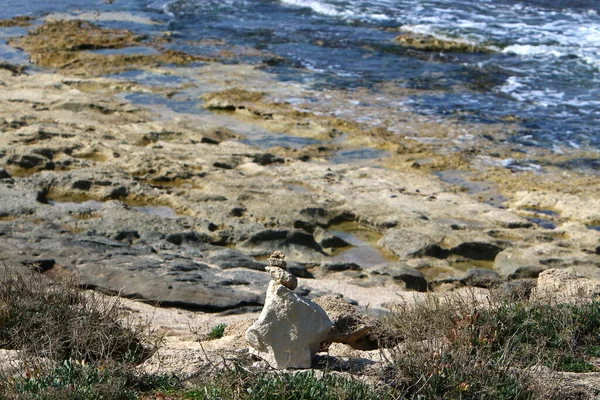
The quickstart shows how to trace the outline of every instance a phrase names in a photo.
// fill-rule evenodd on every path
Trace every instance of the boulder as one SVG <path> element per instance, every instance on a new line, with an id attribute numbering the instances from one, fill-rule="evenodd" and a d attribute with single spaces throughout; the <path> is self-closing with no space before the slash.
<path id="1" fill-rule="evenodd" d="M 536 297 L 543 299 L 555 298 L 564 301 L 588 301 L 596 299 L 600 296 L 600 282 L 583 277 L 578 276 L 575 272 L 562 269 L 549 269 L 540 273 L 537 280 Z"/>
<path id="2" fill-rule="evenodd" d="M 396 264 L 382 264 L 369 269 L 371 275 L 386 275 L 391 277 L 394 281 L 403 283 L 406 290 L 415 290 L 421 292 L 427 291 L 428 285 L 427 281 L 421 272 L 403 263 Z"/>
<path id="3" fill-rule="evenodd" d="M 323 309 L 315 303 L 302 298 L 277 282 L 271 281 L 268 288 L 264 307 L 259 318 L 246 332 L 245 337 L 250 346 L 250 352 L 264 360 L 273 368 L 277 369 L 298 368 L 310 368 L 312 356 L 319 350 L 321 343 L 325 341 L 333 324 Z"/>
<path id="4" fill-rule="evenodd" d="M 405 259 L 417 256 L 432 255 L 439 247 L 439 240 L 428 235 L 408 229 L 389 229 L 386 233 L 379 241 L 377 245 L 391 252 L 396 255 L 401 259 Z"/>
<path id="5" fill-rule="evenodd" d="M 359 350 L 374 350 L 378 348 L 378 342 L 375 333 L 375 321 L 368 317 L 358 312 L 355 307 L 345 301 L 341 295 L 327 295 L 313 299 L 314 302 L 323 308 L 333 323 L 333 326 L 326 338 L 326 342 L 331 343 L 342 343 Z"/>

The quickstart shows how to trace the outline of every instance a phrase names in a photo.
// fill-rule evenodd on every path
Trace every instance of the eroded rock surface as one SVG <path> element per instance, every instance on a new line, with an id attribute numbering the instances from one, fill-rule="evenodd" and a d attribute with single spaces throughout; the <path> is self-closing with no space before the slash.
<path id="1" fill-rule="evenodd" d="M 329 295 L 320 297 L 314 299 L 314 302 L 321 306 L 334 324 L 327 337 L 326 342 L 331 343 L 341 343 L 346 344 L 355 349 L 362 350 L 374 350 L 378 348 L 378 341 L 376 329 L 378 324 L 372 319 L 358 312 L 354 306 L 346 302 L 341 295 Z"/>

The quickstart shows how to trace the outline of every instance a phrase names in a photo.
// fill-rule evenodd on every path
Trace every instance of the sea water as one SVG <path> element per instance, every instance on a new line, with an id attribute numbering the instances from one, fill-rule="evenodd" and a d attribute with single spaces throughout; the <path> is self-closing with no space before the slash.
<path id="1" fill-rule="evenodd" d="M 566 147 L 598 151 L 600 147 L 600 2 L 593 0 L 482 0 L 478 1 L 450 0 L 119 0 L 109 4 L 103 1 L 73 0 L 42 2 L 31 0 L 2 0 L 0 19 L 22 14 L 40 17 L 53 12 L 124 12 L 155 20 L 158 24 L 144 24 L 135 19 L 98 22 L 113 27 L 125 27 L 141 33 L 173 32 L 170 48 L 201 55 L 213 50 L 208 41 L 257 50 L 263 53 L 240 52 L 238 57 L 231 57 L 228 62 L 262 63 L 261 53 L 279 56 L 281 61 L 265 68 L 283 80 L 293 80 L 314 89 L 376 90 L 384 82 L 407 90 L 416 89 L 399 107 L 423 114 L 455 117 L 466 122 L 487 124 L 505 121 L 507 117 L 518 120 L 521 128 L 511 139 L 523 147 L 534 146 L 551 148 L 559 152 Z M 393 37 L 404 32 L 418 33 L 475 44 L 490 49 L 489 53 L 463 54 L 422 52 L 403 48 L 393 43 Z M 2 52 L 4 36 L 0 35 L 0 57 L 18 59 L 18 54 Z M 592 160 L 586 167 L 598 172 L 598 163 Z M 382 101 L 394 106 L 397 99 L 384 97 Z"/>

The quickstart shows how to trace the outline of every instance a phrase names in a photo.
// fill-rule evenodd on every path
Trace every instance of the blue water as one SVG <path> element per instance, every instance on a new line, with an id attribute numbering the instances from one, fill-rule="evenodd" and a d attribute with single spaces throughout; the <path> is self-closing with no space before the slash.
<path id="1" fill-rule="evenodd" d="M 476 2 L 464 0 L 182 0 L 119 0 L 109 5 L 101 1 L 71 0 L 56 2 L 40 2 L 32 0 L 3 0 L 0 19 L 23 14 L 42 16 L 48 12 L 80 10 L 126 11 L 152 18 L 163 25 L 148 25 L 117 22 L 111 23 L 146 34 L 169 30 L 175 33 L 169 47 L 197 54 L 213 53 L 224 48 L 219 45 L 197 45 L 195 41 L 213 39 L 230 46 L 250 48 L 262 51 L 266 56 L 242 54 L 227 61 L 262 64 L 268 54 L 279 55 L 283 60 L 263 66 L 266 70 L 276 74 L 283 80 L 296 80 L 318 90 L 324 88 L 368 88 L 376 91 L 381 84 L 390 82 L 402 88 L 425 89 L 422 94 L 414 94 L 405 104 L 410 110 L 425 114 L 456 117 L 467 122 L 487 124 L 501 121 L 508 116 L 516 116 L 523 129 L 512 138 L 516 145 L 554 148 L 558 152 L 565 147 L 600 150 L 600 2 L 596 0 L 481 0 Z M 405 49 L 393 44 L 392 39 L 402 31 L 422 33 L 480 44 L 494 50 L 493 54 L 434 54 Z M 597 172 L 599 163 L 593 159 L 582 164 Z M 3 57 L 2 38 L 0 34 L 0 53 Z"/>

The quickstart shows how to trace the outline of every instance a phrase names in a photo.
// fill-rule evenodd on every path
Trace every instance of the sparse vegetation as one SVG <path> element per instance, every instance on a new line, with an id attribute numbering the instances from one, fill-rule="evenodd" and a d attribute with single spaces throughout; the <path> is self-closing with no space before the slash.
<path id="1" fill-rule="evenodd" d="M 42 357 L 55 361 L 62 361 L 70 359 L 91 362 L 101 362 L 110 360 L 118 362 L 135 363 L 147 357 L 153 349 L 153 344 L 147 341 L 148 337 L 141 326 L 133 324 L 123 315 L 118 298 L 111 299 L 94 293 L 81 291 L 73 282 L 54 282 L 35 272 L 25 275 L 17 273 L 10 273 L 5 267 L 5 275 L 0 284 L 0 348 L 18 350 L 35 357 Z"/>
<path id="2" fill-rule="evenodd" d="M 388 345 L 384 352 L 391 356 L 392 366 L 382 371 L 376 386 L 328 371 L 282 372 L 253 370 L 242 362 L 229 362 L 209 372 L 200 370 L 194 381 L 181 382 L 177 376 L 140 373 L 135 367 L 152 353 L 157 344 L 143 329 L 127 321 L 117 300 L 79 290 L 73 283 L 56 283 L 37 273 L 25 274 L 9 273 L 7 267 L 0 286 L 0 348 L 19 351 L 21 364 L 18 370 L 1 367 L 0 398 L 15 399 L 112 399 L 117 400 L 161 398 L 202 400 L 215 399 L 231 400 L 286 399 L 535 399 L 540 398 L 539 383 L 533 373 L 535 365 L 558 371 L 585 372 L 597 370 L 589 360 L 600 355 L 597 339 L 600 335 L 600 302 L 548 302 L 492 295 L 485 299 L 432 295 L 424 301 L 401 305 L 383 322 Z M 206 338 L 222 338 L 226 324 L 212 326 Z"/>
<path id="3" fill-rule="evenodd" d="M 369 400 L 384 399 L 389 398 L 383 390 L 378 390 L 357 380 L 347 378 L 326 373 L 322 378 L 317 377 L 314 372 L 310 371 L 291 373 L 252 373 L 239 366 L 224 369 L 211 379 L 196 383 L 195 388 L 182 393 L 182 398 L 197 400 L 228 399 L 254 400 L 265 399 L 282 399 L 299 400 L 303 399 L 338 400 L 364 399 Z"/>
<path id="4" fill-rule="evenodd" d="M 159 344 L 159 338 L 148 333 L 144 328 L 129 321 L 123 311 L 118 298 L 109 298 L 80 290 L 74 282 L 55 282 L 33 271 L 19 273 L 5 265 L 0 281 L 0 349 L 17 351 L 20 359 L 15 363 L 16 369 L 9 365 L 3 365 L 0 371 L 0 398 L 47 399 L 135 399 L 140 388 L 149 390 L 147 382 L 155 382 L 159 377 L 144 377 L 134 374 L 134 367 L 152 354 Z"/>
<path id="5" fill-rule="evenodd" d="M 587 372 L 596 370 L 587 360 L 598 354 L 598 348 L 595 344 L 600 334 L 600 302 L 550 304 L 533 300 L 512 301 L 507 297 L 491 297 L 484 301 L 473 298 L 465 299 L 454 295 L 444 298 L 430 297 L 428 301 L 410 305 L 400 306 L 388 321 L 391 330 L 401 344 L 393 350 L 398 379 L 398 388 L 404 390 L 406 398 L 449 399 L 527 399 L 535 397 L 536 389 L 530 367 L 541 365 L 556 371 Z"/>
<path id="6" fill-rule="evenodd" d="M 225 329 L 227 325 L 223 323 L 221 323 L 213 326 L 208 333 L 207 336 L 208 339 L 211 340 L 219 339 L 223 337 Z"/>

